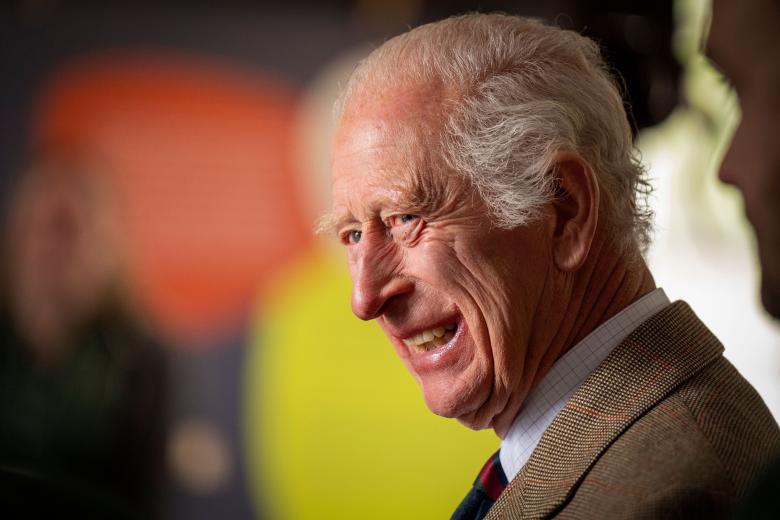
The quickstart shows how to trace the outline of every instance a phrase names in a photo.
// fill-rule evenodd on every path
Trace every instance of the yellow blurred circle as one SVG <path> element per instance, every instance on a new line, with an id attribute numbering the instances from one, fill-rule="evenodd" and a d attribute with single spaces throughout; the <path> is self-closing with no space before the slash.
<path id="1" fill-rule="evenodd" d="M 425 406 L 420 391 L 375 323 L 362 323 L 349 312 L 350 283 L 344 266 L 320 252 L 290 270 L 280 280 L 257 319 L 256 332 L 246 368 L 246 438 L 250 483 L 255 500 L 271 518 L 286 519 L 400 519 L 448 518 L 465 495 L 485 460 L 497 449 L 499 441 L 492 431 L 474 432 L 449 419 L 434 416 Z"/>

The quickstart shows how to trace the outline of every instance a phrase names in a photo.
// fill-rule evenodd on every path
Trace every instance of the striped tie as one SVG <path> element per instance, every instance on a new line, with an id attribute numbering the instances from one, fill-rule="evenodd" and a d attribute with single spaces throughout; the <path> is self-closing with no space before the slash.
<path id="1" fill-rule="evenodd" d="M 472 488 L 452 515 L 451 520 L 480 520 L 484 518 L 489 510 L 507 485 L 507 478 L 501 466 L 498 450 L 485 464 L 476 479 Z"/>

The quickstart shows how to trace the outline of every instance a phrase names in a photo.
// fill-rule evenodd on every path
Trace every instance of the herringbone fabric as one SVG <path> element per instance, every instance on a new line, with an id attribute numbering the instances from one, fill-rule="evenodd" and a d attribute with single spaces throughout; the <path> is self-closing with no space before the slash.
<path id="1" fill-rule="evenodd" d="M 547 430 L 528 462 L 491 509 L 486 519 L 579 518 L 679 518 L 723 516 L 780 447 L 780 430 L 759 396 L 722 355 L 723 347 L 684 302 L 676 302 L 643 324 L 621 343 L 578 389 Z"/>
<path id="2" fill-rule="evenodd" d="M 577 389 L 585 380 L 626 337 L 645 321 L 669 305 L 669 300 L 661 288 L 652 291 L 631 304 L 603 323 L 572 347 L 556 361 L 547 373 L 531 391 L 501 445 L 500 453 L 501 465 L 510 480 L 517 475 L 530 457 L 546 430 Z"/>

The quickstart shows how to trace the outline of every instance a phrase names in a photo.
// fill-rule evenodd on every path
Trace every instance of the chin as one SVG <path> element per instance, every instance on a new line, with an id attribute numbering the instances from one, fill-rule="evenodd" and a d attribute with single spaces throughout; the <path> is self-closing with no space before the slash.
<path id="1" fill-rule="evenodd" d="M 492 427 L 492 423 L 484 421 L 478 421 L 476 417 L 472 413 L 472 415 L 465 417 L 459 417 L 455 419 L 462 425 L 476 431 L 484 430 Z"/>
<path id="2" fill-rule="evenodd" d="M 477 386 L 466 388 L 459 385 L 460 381 L 446 381 L 433 384 L 422 383 L 424 400 L 431 412 L 439 416 L 458 420 L 461 424 L 476 430 L 484 429 L 490 426 L 490 421 L 483 420 L 483 409 L 489 396 L 489 392 Z"/>
<path id="3" fill-rule="evenodd" d="M 765 277 L 762 279 L 761 294 L 762 304 L 770 315 L 777 319 L 780 319 L 780 284 L 773 283 Z"/>

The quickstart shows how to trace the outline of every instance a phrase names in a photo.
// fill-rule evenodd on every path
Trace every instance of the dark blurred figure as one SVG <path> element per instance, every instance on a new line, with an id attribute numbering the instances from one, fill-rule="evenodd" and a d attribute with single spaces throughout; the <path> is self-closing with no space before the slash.
<path id="1" fill-rule="evenodd" d="M 67 513 L 83 518 L 153 518 L 159 515 L 162 484 L 166 392 L 164 353 L 145 334 L 128 303 L 122 287 L 122 258 L 112 197 L 95 167 L 78 160 L 46 159 L 37 161 L 21 180 L 8 218 L 0 329 L 0 516 L 30 518 Z"/>
<path id="2" fill-rule="evenodd" d="M 780 133 L 777 128 L 780 123 L 780 0 L 756 0 L 749 2 L 736 2 L 732 0 L 714 0 L 707 52 L 712 60 L 732 83 L 740 99 L 742 117 L 720 169 L 720 179 L 737 187 L 743 195 L 746 214 L 755 231 L 762 273 L 761 294 L 764 307 L 774 317 L 780 319 Z M 738 518 L 780 518 L 780 459 L 778 457 L 758 482 L 753 493 L 744 504 L 739 513 Z"/>
<path id="3" fill-rule="evenodd" d="M 780 319 L 780 203 L 780 134 L 777 127 L 780 122 L 780 3 L 776 0 L 757 0 L 746 2 L 715 0 L 707 51 L 711 58 L 733 85 L 740 99 L 742 117 L 720 169 L 720 180 L 738 187 L 744 198 L 746 214 L 755 230 L 762 273 L 762 301 L 767 311 L 775 317 Z"/>

